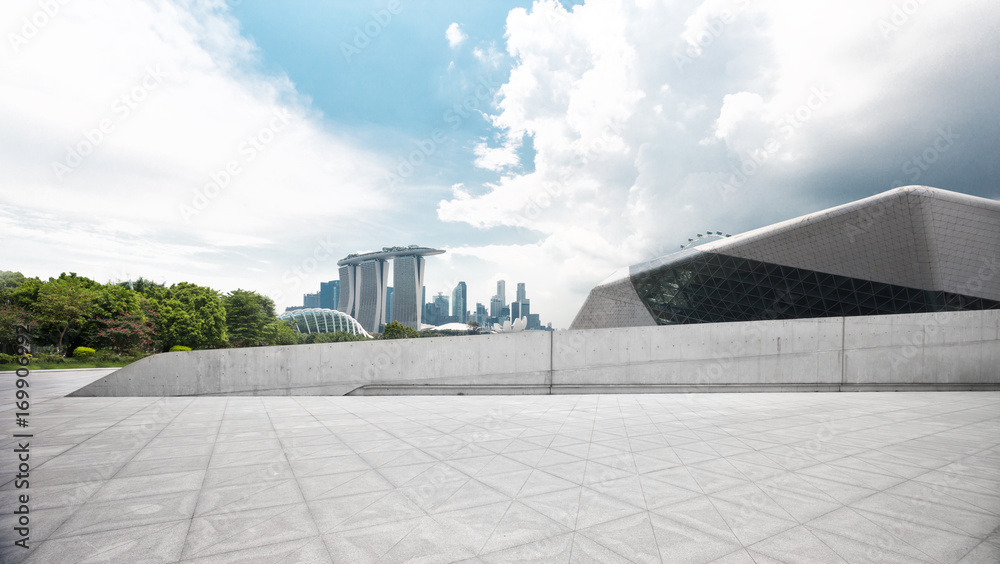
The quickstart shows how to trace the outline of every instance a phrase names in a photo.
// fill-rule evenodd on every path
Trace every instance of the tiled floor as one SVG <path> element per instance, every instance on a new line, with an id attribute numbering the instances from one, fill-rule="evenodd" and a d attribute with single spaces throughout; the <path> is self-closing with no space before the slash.
<path id="1" fill-rule="evenodd" d="M 88 369 L 30 371 L 28 377 L 30 385 L 30 403 L 35 406 L 42 402 L 60 398 L 100 378 L 117 370 L 116 368 L 95 368 Z M 15 404 L 17 400 L 15 396 L 17 376 L 14 371 L 0 371 L 0 416 L 4 419 L 3 423 L 14 423 L 6 420 L 9 415 L 2 412 L 15 410 Z"/>
<path id="2" fill-rule="evenodd" d="M 1 457 L 3 562 L 516 562 L 718 562 L 722 563 L 881 562 L 999 562 L 1000 546 L 1000 393 L 814 393 L 810 394 L 744 394 L 494 397 L 62 398 L 41 402 L 32 410 L 31 551 L 12 546 L 14 441 L 4 440 Z M 1 423 L 7 438 L 14 430 L 8 411 Z"/>

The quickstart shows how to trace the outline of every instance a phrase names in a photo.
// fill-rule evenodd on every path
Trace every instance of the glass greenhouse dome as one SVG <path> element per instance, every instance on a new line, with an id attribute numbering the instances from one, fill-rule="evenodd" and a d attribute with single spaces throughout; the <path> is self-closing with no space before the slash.
<path id="1" fill-rule="evenodd" d="M 343 331 L 356 335 L 361 335 L 371 338 L 370 334 L 364 330 L 359 322 L 347 314 L 336 310 L 323 308 L 310 308 L 286 312 L 277 316 L 280 319 L 293 321 L 298 332 L 303 334 L 320 333 L 328 333 Z"/>

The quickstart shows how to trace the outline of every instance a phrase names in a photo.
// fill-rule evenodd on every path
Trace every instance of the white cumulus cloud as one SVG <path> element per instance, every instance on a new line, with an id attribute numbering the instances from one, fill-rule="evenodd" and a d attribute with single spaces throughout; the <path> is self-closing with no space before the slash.
<path id="1" fill-rule="evenodd" d="M 706 0 L 702 2 L 590 1 L 568 10 L 556 1 L 540 0 L 529 9 L 512 9 L 507 20 L 507 50 L 515 64 L 501 91 L 494 120 L 498 132 L 531 136 L 535 160 L 520 173 L 504 167 L 504 148 L 474 147 L 475 163 L 498 172 L 498 179 L 439 203 L 437 216 L 444 221 L 462 221 L 481 228 L 514 227 L 538 233 L 536 245 L 510 247 L 511 259 L 521 253 L 553 285 L 567 290 L 559 325 L 566 326 L 591 287 L 619 267 L 676 250 L 689 236 L 707 229 L 735 233 L 890 189 L 896 181 L 909 182 L 899 173 L 905 160 L 933 141 L 936 129 L 951 125 L 969 135 L 964 150 L 982 163 L 991 162 L 984 149 L 996 138 L 997 109 L 992 102 L 1000 50 L 1000 37 L 992 31 L 1000 20 L 1000 8 L 983 1 L 955 4 L 924 3 L 902 21 L 891 0 L 799 3 L 788 0 Z M 954 163 L 936 168 L 943 187 L 973 192 L 989 190 L 989 166 L 972 169 Z M 489 257 L 497 248 L 462 248 L 462 252 Z"/>
<path id="2" fill-rule="evenodd" d="M 450 47 L 454 49 L 458 48 L 468 37 L 460 28 L 458 23 L 452 22 L 446 30 L 445 35 Z"/>
<path id="3" fill-rule="evenodd" d="M 169 281 L 194 280 L 226 290 L 255 283 L 260 292 L 288 286 L 281 279 L 284 266 L 301 262 L 321 236 L 348 236 L 360 217 L 394 206 L 383 188 L 387 160 L 331 133 L 286 76 L 257 72 L 255 46 L 239 34 L 237 22 L 213 4 L 112 2 L 63 5 L 36 34 L 0 55 L 0 123 L 0 189 L 0 238 L 4 239 L 8 267 L 43 276 L 73 269 L 101 280 L 125 271 Z M 0 21 L 19 21 L 39 8 L 33 4 L 4 3 L 0 8 Z M 248 272 L 263 268 L 269 274 L 248 276 Z"/>

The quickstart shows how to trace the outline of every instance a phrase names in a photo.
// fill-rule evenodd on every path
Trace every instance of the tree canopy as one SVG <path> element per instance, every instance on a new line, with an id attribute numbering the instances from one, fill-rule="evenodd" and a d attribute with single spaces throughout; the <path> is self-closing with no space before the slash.
<path id="1" fill-rule="evenodd" d="M 294 325 L 277 317 L 273 300 L 257 292 L 239 289 L 223 294 L 209 287 L 186 282 L 168 285 L 143 278 L 126 282 L 101 283 L 74 273 L 66 273 L 46 281 L 24 276 L 21 272 L 0 271 L 0 353 L 12 350 L 18 325 L 31 325 L 33 345 L 42 347 L 42 353 L 72 351 L 80 347 L 96 349 L 99 356 L 110 354 L 129 356 L 167 350 L 179 345 L 196 349 L 242 346 L 290 345 L 304 343 L 321 343 L 368 339 L 346 333 L 300 335 Z M 418 336 L 414 330 L 402 325 L 401 336 Z"/>
<path id="2" fill-rule="evenodd" d="M 34 305 L 34 311 L 37 320 L 41 323 L 51 325 L 59 334 L 56 351 L 62 351 L 63 343 L 66 333 L 71 326 L 80 324 L 87 319 L 93 309 L 93 302 L 96 297 L 96 293 L 84 279 L 76 277 L 74 273 L 71 277 L 62 276 L 57 279 L 51 279 L 40 287 L 38 291 L 38 298 Z"/>
<path id="3" fill-rule="evenodd" d="M 418 330 L 402 324 L 398 321 L 393 321 L 388 324 L 385 327 L 382 334 L 384 339 L 417 338 L 421 335 Z"/>
<path id="4" fill-rule="evenodd" d="M 160 315 L 158 332 L 163 348 L 179 345 L 195 348 L 211 348 L 227 346 L 226 313 L 219 293 L 211 288 L 199 286 L 191 283 L 183 282 L 171 286 L 164 294 L 165 298 L 157 302 L 157 307 Z"/>
<path id="5" fill-rule="evenodd" d="M 226 324 L 230 343 L 236 346 L 257 346 L 268 343 L 269 326 L 276 323 L 274 302 L 270 298 L 251 291 L 238 289 L 225 296 L 222 300 L 226 315 Z"/>

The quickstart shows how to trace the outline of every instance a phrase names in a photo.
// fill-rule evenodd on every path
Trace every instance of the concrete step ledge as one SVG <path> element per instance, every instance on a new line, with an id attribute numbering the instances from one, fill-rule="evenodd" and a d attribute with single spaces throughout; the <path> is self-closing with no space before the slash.
<path id="1" fill-rule="evenodd" d="M 367 385 L 356 389 L 346 395 L 359 396 L 428 395 L 562 395 L 585 394 L 649 394 L 672 393 L 757 393 L 780 392 L 891 392 L 994 391 L 1000 391 L 1000 384 L 993 383 L 969 384 L 915 384 L 864 384 L 848 385 L 826 384 L 737 384 L 693 385 L 682 384 L 674 385 L 630 385 L 626 384 L 604 385 L 506 386 L 502 385 L 484 386 L 450 385 Z"/>

